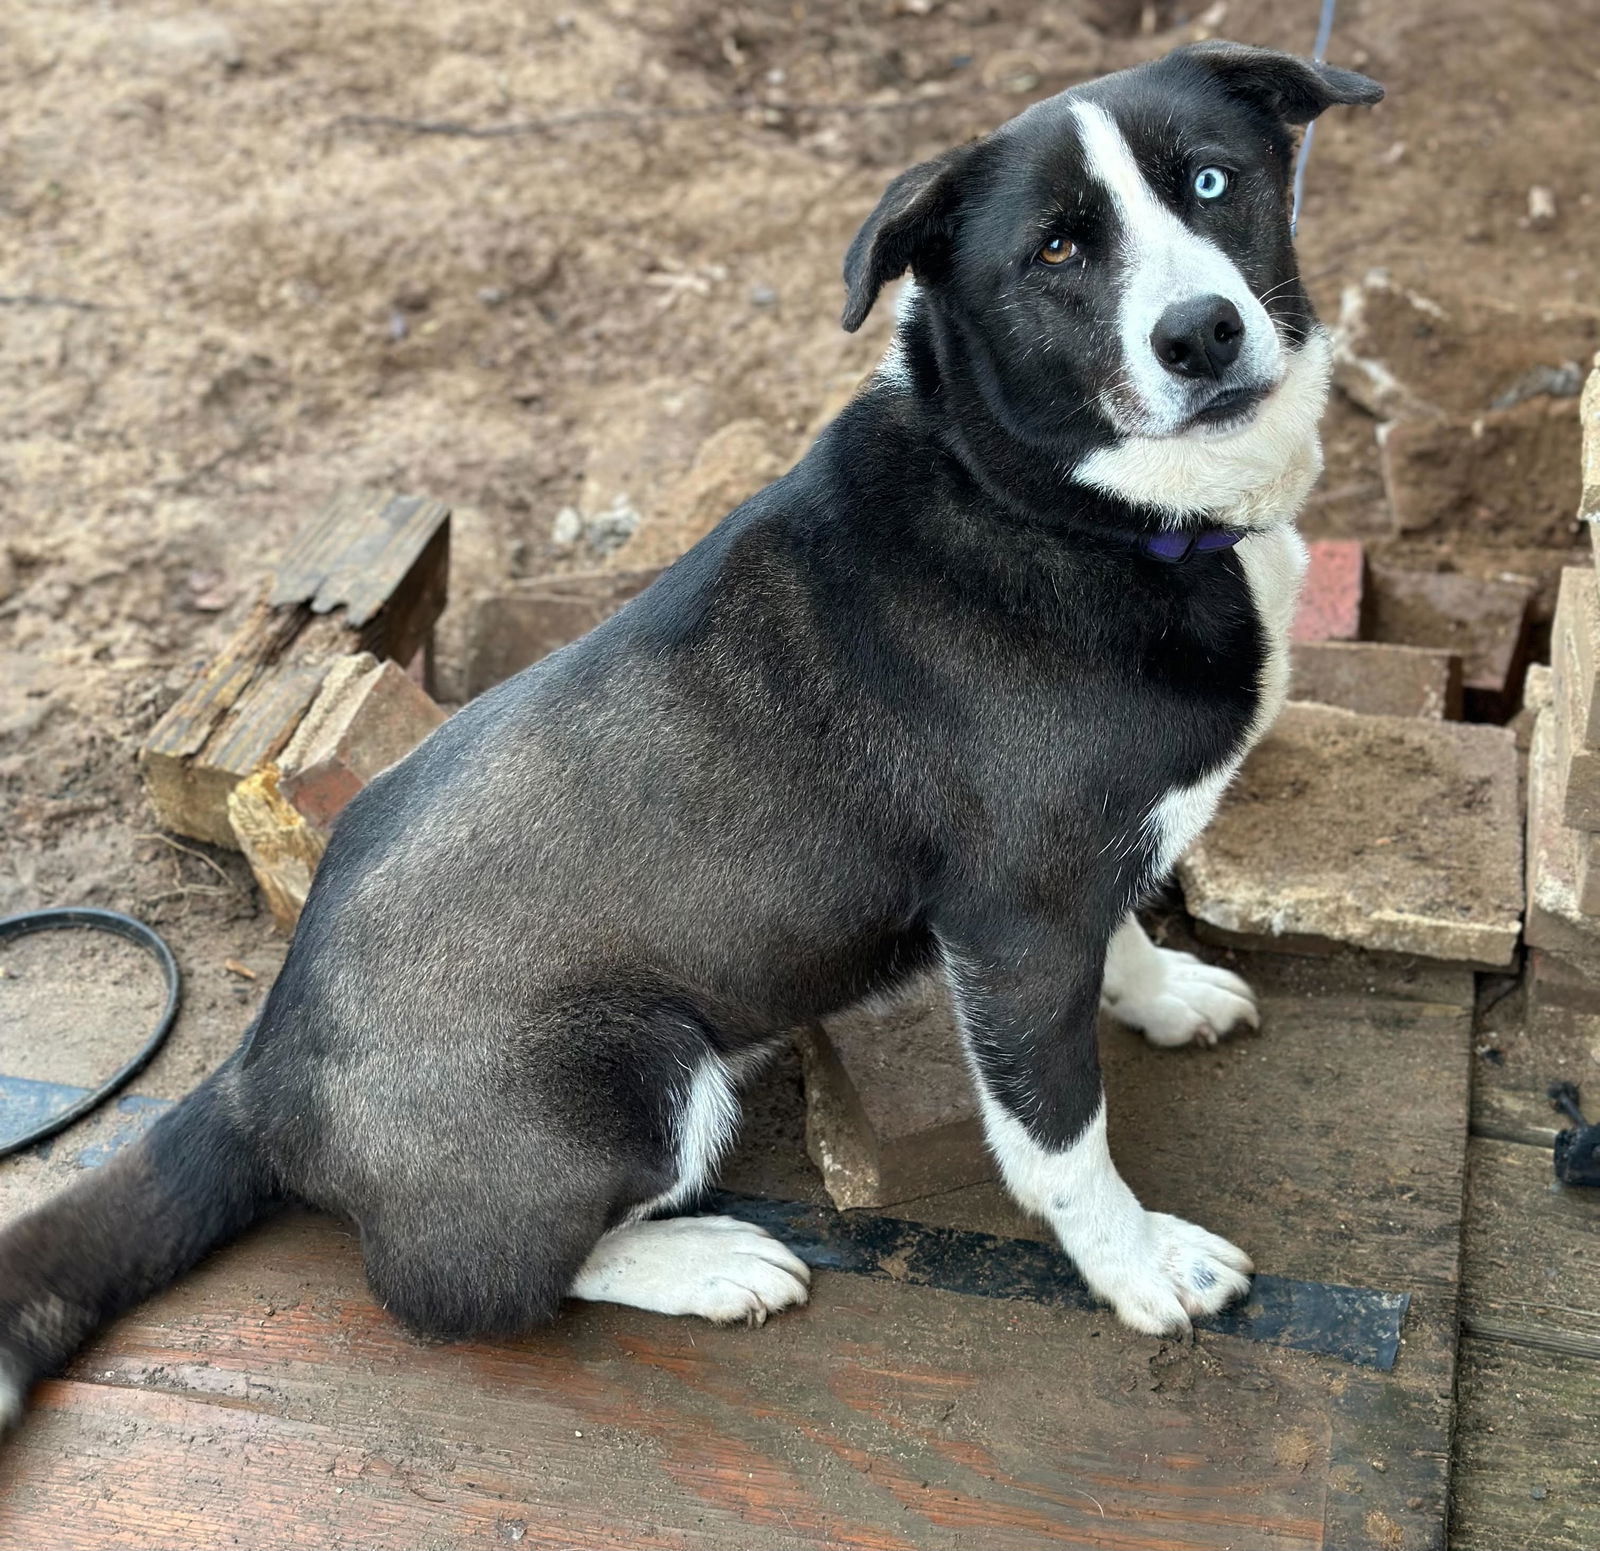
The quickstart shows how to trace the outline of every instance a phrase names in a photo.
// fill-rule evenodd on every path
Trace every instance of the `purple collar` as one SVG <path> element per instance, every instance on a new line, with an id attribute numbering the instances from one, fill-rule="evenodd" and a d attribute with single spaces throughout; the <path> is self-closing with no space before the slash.
<path id="1" fill-rule="evenodd" d="M 1145 532 L 1123 529 L 1108 530 L 1149 558 L 1165 564 L 1182 564 L 1195 554 L 1210 553 L 1231 548 L 1239 543 L 1246 534 L 1237 530 L 1203 524 L 1193 528 Z"/>

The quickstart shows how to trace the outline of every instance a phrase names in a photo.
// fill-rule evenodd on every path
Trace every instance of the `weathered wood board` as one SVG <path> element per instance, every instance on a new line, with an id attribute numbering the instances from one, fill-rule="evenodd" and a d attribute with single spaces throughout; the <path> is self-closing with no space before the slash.
<path id="1" fill-rule="evenodd" d="M 1578 1082 L 1591 1109 L 1600 1097 L 1600 1018 L 1549 1008 L 1527 1018 L 1515 997 L 1490 1013 L 1478 1037 L 1464 1258 L 1462 1328 L 1451 1542 L 1456 1551 L 1593 1551 L 1600 1543 L 1600 1191 L 1562 1188 L 1553 1177 L 1551 1140 L 1564 1121 L 1551 1109 L 1545 1090 L 1552 1079 Z"/>
<path id="2" fill-rule="evenodd" d="M 265 597 L 226 646 L 161 718 L 139 751 L 140 768 L 158 819 L 165 827 L 220 846 L 238 848 L 226 811 L 232 790 L 285 747 L 335 658 L 364 650 L 405 663 L 423 646 L 444 605 L 448 564 L 449 510 L 438 502 L 386 492 L 348 492 L 335 498 L 295 536 Z"/>

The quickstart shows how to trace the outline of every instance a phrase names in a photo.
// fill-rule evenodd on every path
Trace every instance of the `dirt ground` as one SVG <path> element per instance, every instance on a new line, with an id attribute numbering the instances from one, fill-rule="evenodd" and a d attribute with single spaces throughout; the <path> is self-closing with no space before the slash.
<path id="1" fill-rule="evenodd" d="M 239 860 L 156 837 L 133 770 L 136 741 L 240 619 L 292 527 L 339 485 L 380 482 L 456 503 L 454 602 L 439 644 L 443 694 L 460 695 L 464 605 L 503 576 L 592 563 L 652 505 L 712 432 L 758 471 L 780 467 L 884 345 L 887 307 L 855 338 L 838 330 L 842 249 L 888 178 L 911 161 L 995 124 L 1034 97 L 1204 33 L 1303 49 L 1314 27 L 1313 7 L 1221 0 L 1207 9 L 1125 0 L 776 0 L 572 5 L 475 0 L 330 6 L 305 0 L 194 10 L 150 0 L 87 8 L 14 0 L 0 27 L 0 908 L 83 901 L 133 909 L 170 933 L 190 977 L 189 1014 L 147 1086 L 180 1093 L 232 1042 L 281 952 Z M 1376 112 L 1330 115 L 1317 137 L 1301 234 L 1303 263 L 1324 316 L 1336 315 L 1342 289 L 1377 266 L 1437 304 L 1452 402 L 1487 404 L 1523 366 L 1558 363 L 1568 319 L 1590 317 L 1600 212 L 1593 187 L 1591 114 L 1600 67 L 1600 4 L 1568 0 L 1344 1 L 1332 54 L 1384 80 L 1391 98 Z M 1341 399 L 1329 415 L 1329 470 L 1305 520 L 1308 532 L 1383 535 L 1389 528 L 1371 415 Z M 1552 569 L 1560 552 L 1498 518 L 1491 529 L 1406 538 L 1429 564 Z M 1529 216 L 1535 185 L 1555 201 Z"/>

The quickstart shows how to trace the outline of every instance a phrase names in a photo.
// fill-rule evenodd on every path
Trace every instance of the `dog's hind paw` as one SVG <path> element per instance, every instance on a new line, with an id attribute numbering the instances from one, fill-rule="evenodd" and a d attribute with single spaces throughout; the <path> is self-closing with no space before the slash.
<path id="1" fill-rule="evenodd" d="M 1151 949 L 1153 957 L 1140 965 L 1139 982 L 1106 1003 L 1114 1019 L 1141 1032 L 1153 1046 L 1174 1047 L 1192 1043 L 1210 1047 L 1242 1024 L 1259 1028 L 1259 1013 L 1254 993 L 1245 981 L 1228 970 L 1205 963 L 1189 953 L 1166 949 Z"/>
<path id="2" fill-rule="evenodd" d="M 1248 1292 L 1253 1263 L 1236 1245 L 1194 1224 L 1165 1213 L 1145 1214 L 1146 1239 L 1135 1253 L 1125 1253 L 1119 1265 L 1082 1269 L 1094 1293 L 1108 1301 L 1122 1322 L 1148 1335 L 1166 1335 L 1186 1331 L 1192 1319 L 1217 1312 Z"/>
<path id="3" fill-rule="evenodd" d="M 630 1224 L 607 1233 L 598 1241 L 571 1288 L 573 1298 L 611 1302 L 667 1314 L 696 1315 L 718 1323 L 764 1324 L 768 1315 L 807 1301 L 810 1269 L 783 1244 L 759 1227 L 723 1215 L 673 1218 Z"/>

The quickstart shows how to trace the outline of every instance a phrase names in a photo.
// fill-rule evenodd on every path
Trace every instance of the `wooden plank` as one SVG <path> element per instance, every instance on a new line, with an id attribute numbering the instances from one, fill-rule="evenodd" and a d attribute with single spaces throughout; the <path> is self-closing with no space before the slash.
<path id="1" fill-rule="evenodd" d="M 1550 1149 L 1477 1137 L 1472 1143 L 1463 1317 L 1466 1329 L 1534 1345 L 1600 1355 L 1600 1191 L 1560 1186 L 1553 1178 Z M 1563 1332 L 1582 1339 L 1560 1342 Z"/>
<path id="2" fill-rule="evenodd" d="M 1600 1090 L 1600 1018 L 1555 1006 L 1541 1006 L 1529 1016 L 1515 993 L 1487 1011 L 1478 1041 L 1462 1312 L 1463 1340 L 1453 1489 L 1452 1546 L 1461 1551 L 1501 1551 L 1516 1546 L 1548 1551 L 1592 1551 L 1600 1542 L 1600 1227 L 1600 1193 L 1560 1187 L 1554 1179 L 1550 1143 L 1561 1122 L 1548 1105 L 1547 1085 L 1558 1078 Z"/>
<path id="3" fill-rule="evenodd" d="M 1263 1272 L 1410 1292 L 1413 1300 L 1395 1373 L 1373 1383 L 1349 1372 L 1331 1384 L 1327 1404 L 1333 1423 L 1327 1531 L 1329 1545 L 1410 1547 L 1442 1544 L 1447 1504 L 1471 1057 L 1473 977 L 1460 969 L 1344 952 L 1324 958 L 1253 954 L 1230 960 L 1263 996 L 1263 1031 L 1210 1050 L 1159 1051 L 1109 1022 L 1101 1028 L 1112 1143 L 1120 1168 L 1148 1206 L 1191 1218 L 1245 1246 Z M 1045 1237 L 994 1182 L 894 1207 L 897 1216 L 1015 1236 Z M 724 1173 L 735 1188 L 775 1193 L 794 1191 L 784 1149 L 752 1136 Z M 763 1113 L 764 1134 L 797 1135 L 804 1122 L 797 1094 L 794 1113 Z M 769 1107 L 787 1087 L 780 1078 L 762 1100 Z"/>
<path id="4" fill-rule="evenodd" d="M 757 1330 L 725 1329 L 600 1307 L 574 1308 L 551 1332 L 508 1345 L 421 1346 L 407 1340 L 362 1289 L 354 1243 L 329 1222 L 306 1215 L 284 1218 L 119 1326 L 43 1397 L 41 1409 L 0 1461 L 5 1544 L 46 1544 L 70 1521 L 75 1545 L 216 1545 L 220 1526 L 250 1546 L 499 1543 L 602 1546 L 1118 1547 L 1133 1551 L 1321 1547 L 1330 1449 L 1322 1367 L 1311 1359 L 1227 1341 L 1200 1351 L 1133 1336 L 1104 1315 L 1071 1314 L 843 1277 L 820 1277 L 813 1306 Z"/>
<path id="5" fill-rule="evenodd" d="M 140 768 L 158 818 L 164 826 L 220 846 L 236 847 L 226 810 L 229 793 L 282 749 L 317 692 L 328 664 L 337 657 L 365 650 L 407 664 L 425 643 L 446 599 L 450 513 L 441 503 L 384 492 L 347 492 L 336 497 L 295 536 L 267 595 L 213 662 L 165 713 L 140 749 Z"/>
<path id="6" fill-rule="evenodd" d="M 1462 1346 L 1456 1473 L 1450 1546 L 1457 1551 L 1594 1551 L 1600 1536 L 1600 1362 L 1498 1341 L 1467 1337 Z"/>
<path id="7" fill-rule="evenodd" d="M 1391 1375 L 1205 1332 L 1189 1344 L 1137 1337 L 1105 1313 L 1010 1302 L 821 1272 L 811 1307 L 748 1332 L 601 1308 L 575 1308 L 551 1331 L 503 1346 L 421 1347 L 407 1340 L 366 1294 L 352 1235 L 325 1220 L 291 1215 L 224 1253 L 94 1346 L 0 1459 L 0 1534 L 33 1545 L 71 1522 L 76 1545 L 216 1544 L 218 1525 L 250 1545 L 488 1544 L 779 1547 L 816 1545 L 1206 1547 L 1328 1546 L 1433 1551 L 1443 1543 L 1469 1028 L 1448 981 L 1385 982 L 1337 960 L 1250 964 L 1265 993 L 1266 1033 L 1210 1052 L 1151 1052 L 1120 1029 L 1104 1031 L 1118 1160 L 1151 1205 L 1188 1214 L 1246 1243 L 1267 1272 L 1402 1288 L 1415 1298 Z M 804 1161 L 796 1067 L 787 1061 L 752 1096 L 753 1123 L 729 1181 L 745 1189 L 776 1177 L 821 1190 Z M 994 1231 L 1008 1208 L 974 1187 L 924 1207 Z"/>
<path id="8" fill-rule="evenodd" d="M 1572 1081 L 1600 1098 L 1600 1016 L 1549 1005 L 1530 1017 L 1525 1016 L 1520 994 L 1514 993 L 1489 1013 L 1476 1039 L 1478 1054 L 1473 1091 L 1472 1120 L 1474 1135 L 1535 1145 L 1548 1151 L 1557 1131 L 1569 1123 L 1552 1107 L 1546 1092 L 1551 1081 Z"/>
<path id="9" fill-rule="evenodd" d="M 439 589 L 428 627 L 443 607 L 442 579 L 448 571 L 449 509 L 437 501 L 390 492 L 341 491 L 300 531 L 277 567 L 267 601 L 276 608 L 305 602 L 318 615 L 342 608 L 349 628 L 360 630 L 375 622 L 381 611 L 389 614 L 387 655 L 406 662 L 421 644 L 428 626 L 418 629 L 401 606 L 402 619 L 395 620 L 396 606 L 407 601 L 403 592 L 408 579 L 425 574 L 429 587 Z"/>

